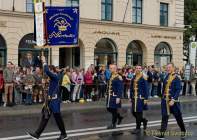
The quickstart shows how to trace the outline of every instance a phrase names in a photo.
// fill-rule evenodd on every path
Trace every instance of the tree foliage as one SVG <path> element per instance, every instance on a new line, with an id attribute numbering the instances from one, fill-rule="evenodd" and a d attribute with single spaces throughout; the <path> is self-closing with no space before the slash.
<path id="1" fill-rule="evenodd" d="M 184 34 L 184 43 L 188 44 L 189 42 L 189 38 L 193 35 L 197 35 L 197 0 L 185 0 L 185 14 L 184 19 L 185 23 L 183 24 L 187 25 L 191 25 L 193 27 L 191 28 L 187 28 L 187 29 Z"/>
<path id="2" fill-rule="evenodd" d="M 185 5 L 184 14 L 184 24 L 188 26 L 185 27 L 187 28 L 184 33 L 184 40 L 183 51 L 183 55 L 186 57 L 183 60 L 188 62 L 189 58 L 189 47 L 190 37 L 194 35 L 195 35 L 197 39 L 197 0 L 184 0 L 185 4 L 184 7 Z"/>

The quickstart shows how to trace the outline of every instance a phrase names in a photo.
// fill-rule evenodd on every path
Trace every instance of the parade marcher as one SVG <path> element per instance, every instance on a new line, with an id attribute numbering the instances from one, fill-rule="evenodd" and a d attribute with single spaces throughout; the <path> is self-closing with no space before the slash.
<path id="1" fill-rule="evenodd" d="M 110 77 L 109 83 L 107 97 L 107 111 L 111 113 L 112 115 L 112 124 L 106 128 L 111 129 L 117 128 L 116 127 L 116 122 L 119 125 L 122 121 L 123 118 L 118 111 L 120 110 L 117 110 L 121 108 L 121 99 L 123 92 L 123 83 L 122 78 L 117 72 L 117 66 L 115 64 L 111 64 L 110 67 L 111 75 L 111 79 Z"/>
<path id="2" fill-rule="evenodd" d="M 141 123 L 143 122 L 143 125 L 145 131 L 147 127 L 147 124 L 148 120 L 143 117 L 143 110 L 147 110 L 147 102 L 149 93 L 148 92 L 148 85 L 147 80 L 143 77 L 142 68 L 142 67 L 138 65 L 135 70 L 135 75 L 131 82 L 130 93 L 130 97 L 132 105 L 132 113 L 136 120 L 136 129 L 132 131 L 132 134 L 139 134 L 140 132 Z"/>
<path id="3" fill-rule="evenodd" d="M 161 108 L 162 118 L 161 127 L 159 135 L 157 135 L 153 136 L 157 139 L 164 139 L 166 128 L 167 130 L 168 121 L 170 113 L 171 114 L 173 114 L 176 119 L 177 123 L 179 126 L 181 130 L 181 137 L 185 137 L 185 133 L 186 131 L 182 116 L 182 111 L 181 113 L 180 106 L 179 97 L 181 90 L 181 82 L 179 78 L 175 72 L 175 67 L 173 63 L 169 63 L 167 66 L 167 70 L 168 74 L 164 80 L 163 85 L 162 97 L 161 102 Z"/>
<path id="4" fill-rule="evenodd" d="M 60 105 L 61 99 L 59 99 L 60 95 L 57 94 L 60 94 L 59 89 L 59 82 L 60 76 L 56 71 L 55 67 L 53 66 L 48 66 L 46 62 L 46 59 L 43 55 L 41 58 L 43 63 L 45 75 L 49 76 L 50 80 L 48 94 L 48 99 L 45 103 L 42 112 L 42 118 L 38 128 L 34 133 L 28 133 L 32 138 L 37 139 L 39 138 L 41 134 L 44 130 L 50 118 L 51 114 L 52 113 L 55 119 L 56 123 L 58 127 L 61 132 L 61 134 L 59 138 L 56 139 L 59 140 L 68 140 L 68 138 L 67 133 L 66 133 L 64 124 L 60 111 Z"/>

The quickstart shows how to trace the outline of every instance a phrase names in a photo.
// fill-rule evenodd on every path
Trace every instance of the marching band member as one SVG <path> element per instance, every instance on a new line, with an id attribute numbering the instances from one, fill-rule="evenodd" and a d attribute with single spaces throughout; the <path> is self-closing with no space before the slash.
<path id="1" fill-rule="evenodd" d="M 185 137 L 185 133 L 186 131 L 184 123 L 182 117 L 182 113 L 180 107 L 179 97 L 181 90 L 181 82 L 179 78 L 175 72 L 175 67 L 173 63 L 169 63 L 167 66 L 167 72 L 168 74 L 164 80 L 163 85 L 162 97 L 161 102 L 162 118 L 161 127 L 159 135 L 157 135 L 153 136 L 157 139 L 164 139 L 166 128 L 167 130 L 168 121 L 170 113 L 171 114 L 173 114 L 176 119 L 177 123 L 179 126 L 181 130 L 181 137 Z"/>
<path id="2" fill-rule="evenodd" d="M 117 66 L 115 64 L 111 64 L 110 67 L 111 75 L 111 79 L 110 77 L 109 83 L 107 97 L 107 111 L 111 113 L 112 115 L 112 124 L 106 128 L 111 129 L 117 128 L 116 127 L 116 122 L 119 125 L 122 121 L 123 118 L 118 111 L 121 107 L 121 99 L 123 92 L 123 84 L 122 77 L 118 74 L 117 73 Z"/>
<path id="3" fill-rule="evenodd" d="M 144 118 L 143 117 L 143 110 L 147 110 L 147 106 L 148 92 L 147 80 L 144 77 L 142 71 L 142 67 L 138 65 L 135 70 L 135 75 L 131 82 L 130 93 L 130 98 L 132 105 L 132 113 L 133 115 L 136 119 L 136 129 L 132 131 L 132 134 L 139 134 L 140 132 L 141 122 L 143 122 L 144 131 L 147 127 L 147 124 L 148 120 Z"/>
<path id="4" fill-rule="evenodd" d="M 46 74 L 50 79 L 47 99 L 44 100 L 46 100 L 42 111 L 42 118 L 38 128 L 34 133 L 27 133 L 34 139 L 39 139 L 40 136 L 44 130 L 50 118 L 50 117 L 52 113 L 54 117 L 57 125 L 59 129 L 61 132 L 60 137 L 56 139 L 59 140 L 68 140 L 67 132 L 66 134 L 64 123 L 61 114 L 60 109 L 60 105 L 61 101 L 59 93 L 59 84 L 60 76 L 56 71 L 55 67 L 53 66 L 48 66 L 46 62 L 46 58 L 43 56 L 42 55 L 42 59 L 44 70 L 44 71 Z"/>

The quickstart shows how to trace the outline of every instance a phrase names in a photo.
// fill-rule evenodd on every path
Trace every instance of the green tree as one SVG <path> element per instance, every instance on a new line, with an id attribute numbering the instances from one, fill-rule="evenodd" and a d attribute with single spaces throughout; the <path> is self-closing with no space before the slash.
<path id="1" fill-rule="evenodd" d="M 196 39 L 197 37 L 197 0 L 185 0 L 185 2 L 184 23 L 186 25 L 190 25 L 192 26 L 189 26 L 193 28 L 188 28 L 190 27 L 186 26 L 187 28 L 184 33 L 184 46 L 183 51 L 184 49 L 183 53 L 185 57 L 186 55 L 185 61 L 188 61 L 189 53 L 189 40 L 190 42 L 189 38 L 193 35 L 196 35 Z"/>

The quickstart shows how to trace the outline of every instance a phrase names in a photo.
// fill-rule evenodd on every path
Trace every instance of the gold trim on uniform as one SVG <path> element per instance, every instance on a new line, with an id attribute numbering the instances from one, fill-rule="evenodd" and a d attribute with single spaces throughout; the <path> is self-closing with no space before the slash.
<path id="1" fill-rule="evenodd" d="M 140 74 L 136 75 L 136 77 L 135 77 L 133 86 L 134 90 L 134 98 L 135 106 L 134 110 L 136 113 L 137 108 L 137 104 L 138 92 L 138 83 L 139 79 L 143 76 L 141 72 Z"/>
<path id="2" fill-rule="evenodd" d="M 164 95 L 166 96 L 166 100 L 165 98 L 166 102 L 167 114 L 170 115 L 170 111 L 169 100 L 170 92 L 169 94 L 171 83 L 172 85 L 172 82 L 175 78 L 176 77 L 175 73 L 173 73 L 169 75 L 165 89 Z"/>
<path id="3" fill-rule="evenodd" d="M 116 74 L 112 74 L 110 80 L 109 79 L 108 93 L 108 105 L 107 105 L 109 108 L 109 103 L 111 96 L 115 96 L 114 97 L 118 95 L 115 95 L 113 91 L 112 90 L 112 82 L 117 76 L 121 81 L 122 78 L 119 74 L 115 73 Z"/>

